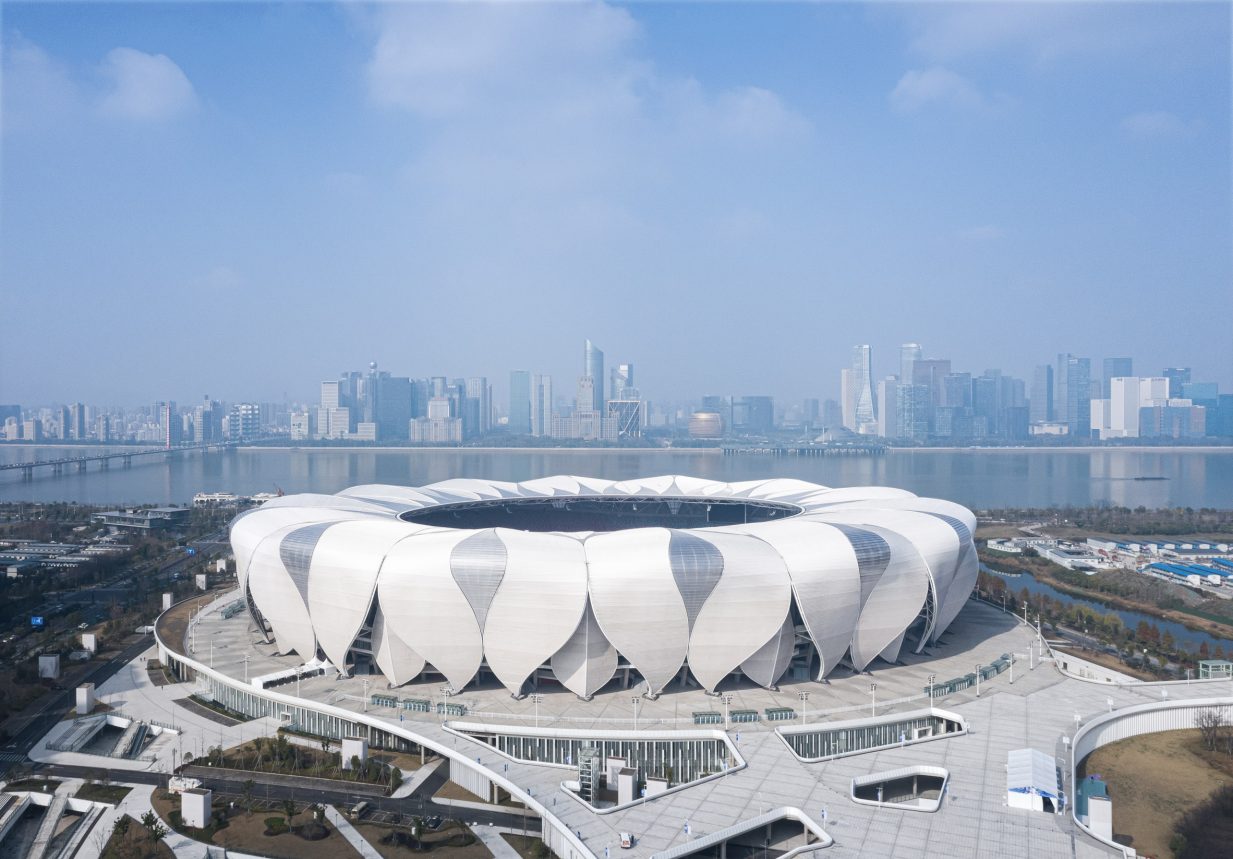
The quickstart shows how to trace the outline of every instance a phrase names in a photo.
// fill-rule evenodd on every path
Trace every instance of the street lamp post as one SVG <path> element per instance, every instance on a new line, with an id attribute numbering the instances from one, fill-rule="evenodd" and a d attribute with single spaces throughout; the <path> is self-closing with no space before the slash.
<path id="1" fill-rule="evenodd" d="M 810 694 L 809 690 L 801 690 L 796 693 L 802 704 L 801 724 L 804 725 L 807 723 L 807 704 Z"/>
<path id="2" fill-rule="evenodd" d="M 721 694 L 721 701 L 724 707 L 724 727 L 726 731 L 730 728 L 729 709 L 731 703 L 733 699 L 732 695 L 728 694 Z"/>
<path id="3" fill-rule="evenodd" d="M 877 685 L 875 682 L 871 682 L 869 686 L 871 697 L 871 717 L 876 717 L 876 691 Z"/>
<path id="4" fill-rule="evenodd" d="M 976 697 L 980 698 L 980 685 L 982 665 L 978 662 L 975 666 L 976 682 Z"/>
<path id="5" fill-rule="evenodd" d="M 638 728 L 638 709 L 640 700 L 639 696 L 634 696 L 630 699 L 633 706 L 633 727 L 636 732 Z"/>
<path id="6" fill-rule="evenodd" d="M 249 654 L 245 653 L 244 657 L 245 679 L 246 686 L 249 682 Z"/>
<path id="7" fill-rule="evenodd" d="M 362 682 L 362 687 L 363 691 L 362 696 L 362 712 L 367 712 L 368 694 L 367 690 L 368 686 L 368 682 L 366 678 Z"/>
<path id="8" fill-rule="evenodd" d="M 543 695 L 536 693 L 530 695 L 535 709 L 534 724 L 538 729 L 539 723 L 539 705 L 542 701 Z"/>
<path id="9" fill-rule="evenodd" d="M 1013 675 L 1015 661 L 1015 657 L 1013 653 L 1009 653 L 1009 682 L 1012 686 L 1014 683 L 1014 673 Z"/>
<path id="10" fill-rule="evenodd" d="M 934 707 L 934 690 L 936 674 L 930 674 L 928 678 L 929 684 L 929 693 L 930 707 Z"/>

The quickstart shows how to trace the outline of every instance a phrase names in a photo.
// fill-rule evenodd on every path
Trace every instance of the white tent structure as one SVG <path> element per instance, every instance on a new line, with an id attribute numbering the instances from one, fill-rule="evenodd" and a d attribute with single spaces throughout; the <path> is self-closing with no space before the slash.
<path id="1" fill-rule="evenodd" d="M 1037 750 L 1028 748 L 1008 751 L 1007 776 L 1007 803 L 1009 807 L 1056 813 L 1060 811 L 1061 797 L 1057 766 L 1053 756 Z"/>

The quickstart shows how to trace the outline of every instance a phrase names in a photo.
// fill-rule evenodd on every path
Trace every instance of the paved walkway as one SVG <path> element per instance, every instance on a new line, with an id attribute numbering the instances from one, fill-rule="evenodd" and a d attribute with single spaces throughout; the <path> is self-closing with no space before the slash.
<path id="1" fill-rule="evenodd" d="M 365 859 L 382 859 L 381 855 L 333 805 L 324 805 L 326 819 L 336 827 L 340 835 Z"/>
<path id="2" fill-rule="evenodd" d="M 493 855 L 494 859 L 520 859 L 518 852 L 503 838 L 501 834 L 522 834 L 521 830 L 517 830 L 501 827 L 478 825 L 473 825 L 469 827 L 475 835 Z"/>
<path id="3" fill-rule="evenodd" d="M 444 758 L 438 758 L 415 770 L 411 776 L 406 778 L 397 790 L 391 794 L 391 798 L 404 798 L 412 795 L 441 766 L 446 763 Z"/>

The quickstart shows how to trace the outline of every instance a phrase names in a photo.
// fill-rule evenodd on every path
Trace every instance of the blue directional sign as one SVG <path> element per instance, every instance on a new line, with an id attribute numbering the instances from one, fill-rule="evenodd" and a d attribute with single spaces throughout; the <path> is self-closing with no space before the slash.
<path id="1" fill-rule="evenodd" d="M 44 627 L 45 623 L 43 616 L 31 616 L 31 626 L 36 628 L 40 628 Z"/>
<path id="2" fill-rule="evenodd" d="M 197 549 L 193 547 L 186 547 L 185 551 L 187 555 L 192 556 L 197 553 Z"/>

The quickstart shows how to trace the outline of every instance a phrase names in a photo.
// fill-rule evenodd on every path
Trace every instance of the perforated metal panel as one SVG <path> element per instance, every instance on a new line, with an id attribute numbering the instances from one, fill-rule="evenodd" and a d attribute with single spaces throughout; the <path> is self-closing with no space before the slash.
<path id="1" fill-rule="evenodd" d="M 707 599 L 718 583 L 723 573 L 724 561 L 722 554 L 712 543 L 687 533 L 673 530 L 671 534 L 669 545 L 669 560 L 672 573 L 685 606 L 690 632 Z"/>
<path id="2" fill-rule="evenodd" d="M 841 531 L 849 540 L 857 557 L 863 597 L 867 597 L 870 589 L 875 585 L 885 571 L 891 560 L 891 550 L 886 540 L 871 531 L 845 524 L 833 523 L 833 527 Z"/>
<path id="3" fill-rule="evenodd" d="M 307 604 L 308 594 L 308 576 L 313 553 L 324 532 L 335 523 L 327 522 L 313 524 L 294 530 L 285 536 L 279 546 L 280 558 L 303 599 Z"/>
<path id="4" fill-rule="evenodd" d="M 506 548 L 494 530 L 490 529 L 475 534 L 456 545 L 451 553 L 450 564 L 452 575 L 473 610 L 481 632 L 485 626 L 487 615 L 506 569 L 507 553 Z"/>

